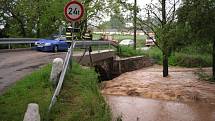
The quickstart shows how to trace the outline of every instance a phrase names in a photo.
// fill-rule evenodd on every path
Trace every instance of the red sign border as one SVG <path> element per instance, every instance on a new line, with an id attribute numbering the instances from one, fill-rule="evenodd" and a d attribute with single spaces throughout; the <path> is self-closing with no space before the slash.
<path id="1" fill-rule="evenodd" d="M 67 3 L 65 7 L 64 8 L 64 14 L 66 18 L 70 21 L 77 21 L 78 20 L 83 16 L 84 12 L 84 8 L 82 4 L 80 2 L 76 1 L 70 1 L 72 2 Z M 81 13 L 79 17 L 75 19 L 70 18 L 67 13 L 67 8 L 72 4 L 76 4 L 80 6 L 82 12 Z"/>

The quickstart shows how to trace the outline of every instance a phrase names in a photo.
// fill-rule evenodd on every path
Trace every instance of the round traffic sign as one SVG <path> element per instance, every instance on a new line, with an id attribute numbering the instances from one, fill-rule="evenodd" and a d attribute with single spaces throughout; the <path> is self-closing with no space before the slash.
<path id="1" fill-rule="evenodd" d="M 84 12 L 84 8 L 82 4 L 77 1 L 72 1 L 68 3 L 67 3 L 64 9 L 64 13 L 66 18 L 70 21 L 77 21 L 78 20 L 83 16 Z"/>

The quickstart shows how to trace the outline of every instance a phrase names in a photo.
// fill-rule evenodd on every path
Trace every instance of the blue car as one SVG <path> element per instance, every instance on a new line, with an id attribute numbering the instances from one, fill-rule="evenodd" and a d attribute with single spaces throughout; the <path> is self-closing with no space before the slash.
<path id="1" fill-rule="evenodd" d="M 36 48 L 38 51 L 51 52 L 66 51 L 68 50 L 69 46 L 69 45 L 65 40 L 67 39 L 64 37 L 58 37 L 54 39 L 41 39 L 35 42 Z"/>

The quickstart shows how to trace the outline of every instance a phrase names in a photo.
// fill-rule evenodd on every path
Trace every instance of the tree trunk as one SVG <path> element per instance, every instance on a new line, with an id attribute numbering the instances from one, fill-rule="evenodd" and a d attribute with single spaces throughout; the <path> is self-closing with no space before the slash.
<path id="1" fill-rule="evenodd" d="M 167 77 L 168 75 L 168 58 L 167 54 L 163 53 L 163 77 Z"/>
<path id="2" fill-rule="evenodd" d="M 168 52 L 167 41 L 166 40 L 162 40 L 164 41 L 164 44 L 163 49 L 164 47 L 163 54 L 163 77 L 167 77 L 168 75 Z M 162 6 L 162 27 L 164 30 L 164 26 L 165 26 L 167 22 L 166 17 L 166 0 L 162 0 L 161 2 Z"/>
<path id="3" fill-rule="evenodd" d="M 37 25 L 37 33 L 36 34 L 37 38 L 40 38 L 40 20 L 38 20 Z"/>
<path id="4" fill-rule="evenodd" d="M 214 36 L 213 45 L 213 56 L 212 54 L 213 58 L 213 80 L 215 80 L 215 38 Z"/>
<path id="5" fill-rule="evenodd" d="M 136 50 L 136 32 L 137 28 L 136 24 L 137 20 L 137 0 L 134 0 L 134 50 Z"/>
<path id="6" fill-rule="evenodd" d="M 40 7 L 39 3 L 40 5 L 40 0 L 37 0 L 37 16 L 38 14 L 37 19 L 37 30 L 36 37 L 39 38 L 40 38 L 40 18 L 41 14 Z"/>

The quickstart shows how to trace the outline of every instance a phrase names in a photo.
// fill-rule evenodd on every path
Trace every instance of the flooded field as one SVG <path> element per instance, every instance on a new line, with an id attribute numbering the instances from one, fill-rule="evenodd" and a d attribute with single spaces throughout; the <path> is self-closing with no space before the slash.
<path id="1" fill-rule="evenodd" d="M 211 84 L 208 82 L 199 80 L 199 77 L 195 73 L 200 71 L 198 68 L 192 68 L 170 67 L 169 71 L 169 75 L 166 79 L 162 77 L 162 67 L 158 65 L 154 65 L 156 66 L 146 68 L 131 72 L 125 73 L 118 77 L 114 79 L 109 81 L 103 82 L 103 87 L 102 92 L 105 97 L 111 108 L 115 119 L 121 117 L 122 121 L 215 121 L 215 84 Z M 201 70 L 206 73 L 211 74 L 212 70 L 211 68 L 205 68 Z"/>

